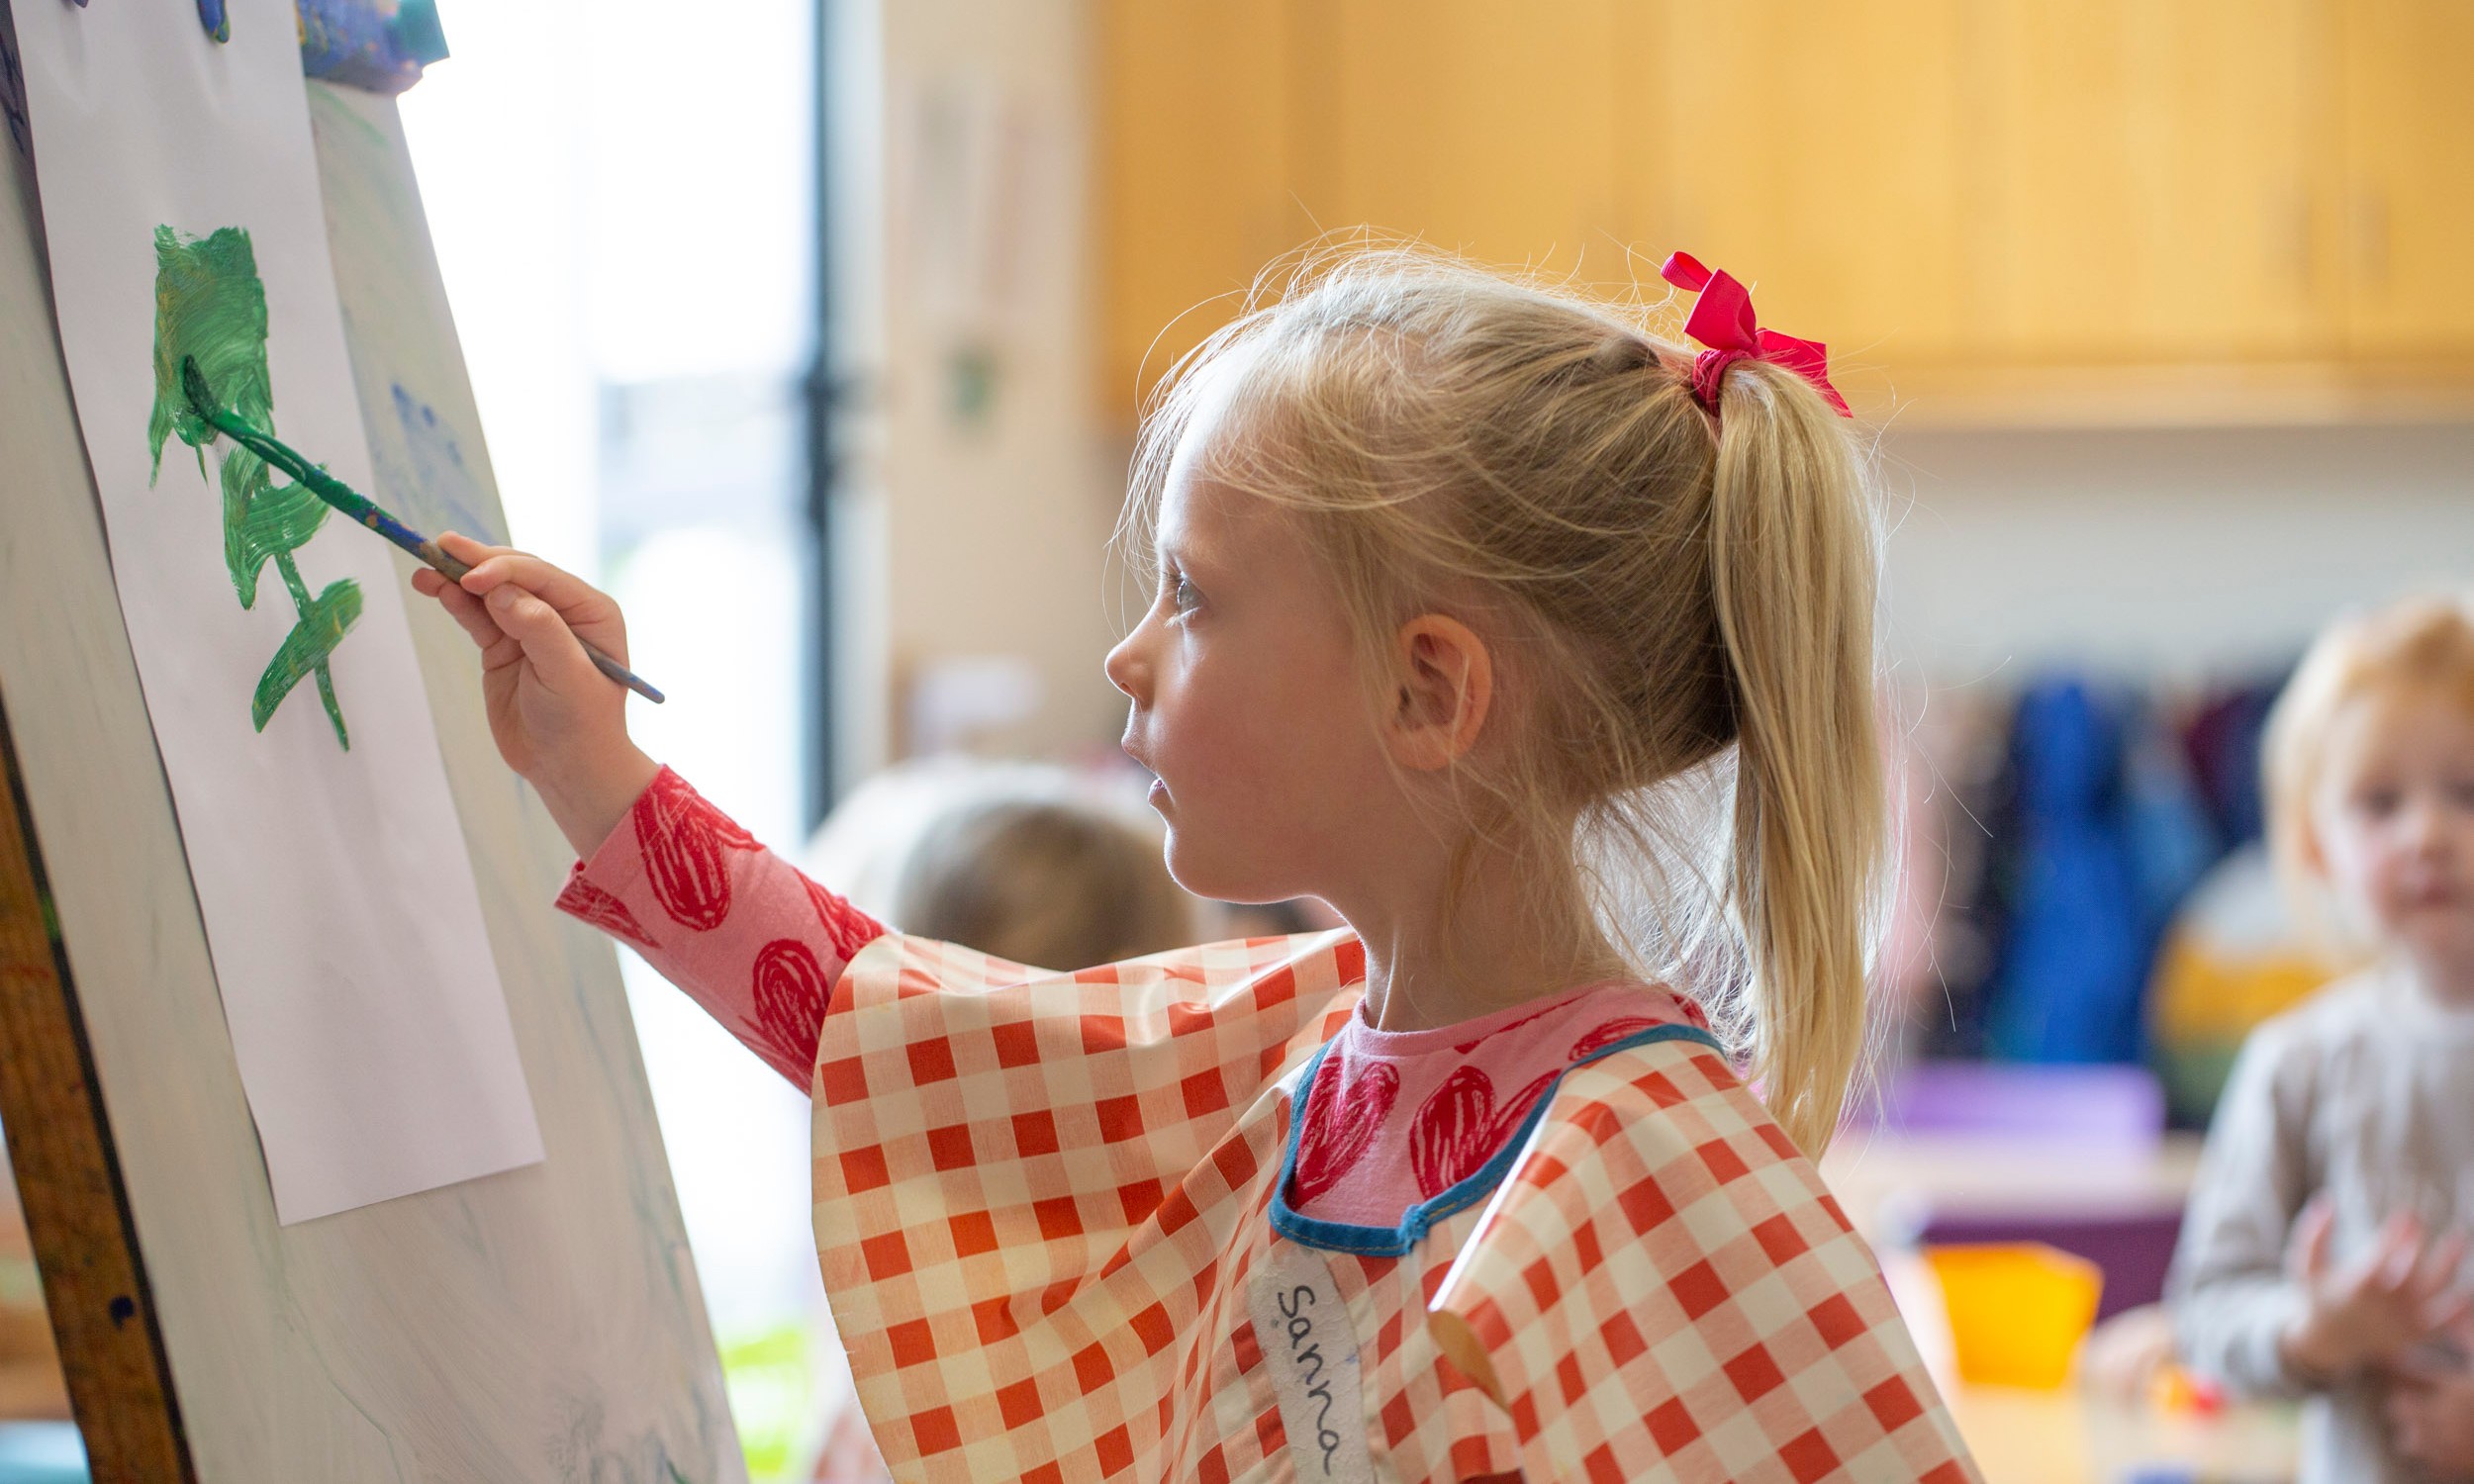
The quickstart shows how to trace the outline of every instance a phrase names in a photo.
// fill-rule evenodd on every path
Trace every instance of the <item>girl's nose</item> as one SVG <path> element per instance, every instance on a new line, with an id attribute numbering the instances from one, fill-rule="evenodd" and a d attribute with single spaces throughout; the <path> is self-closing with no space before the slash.
<path id="1" fill-rule="evenodd" d="M 2449 842 L 2449 833 L 2443 810 L 2432 800 L 2426 799 L 2410 803 L 2401 822 L 2404 839 L 2418 854 L 2426 856 L 2442 851 Z"/>
<path id="2" fill-rule="evenodd" d="M 1110 683 L 1138 704 L 1144 701 L 1148 686 L 1148 665 L 1140 657 L 1138 646 L 1144 628 L 1139 627 L 1111 649 L 1104 662 L 1103 670 Z"/>

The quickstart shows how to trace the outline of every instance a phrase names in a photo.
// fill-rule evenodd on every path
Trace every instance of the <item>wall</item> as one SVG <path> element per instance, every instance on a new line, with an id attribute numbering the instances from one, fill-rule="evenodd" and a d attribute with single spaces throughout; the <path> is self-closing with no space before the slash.
<path id="1" fill-rule="evenodd" d="M 2474 583 L 2474 427 L 2406 425 L 2086 431 L 1894 431 L 1883 438 L 1883 470 L 1892 500 L 1887 579 L 1890 653 L 1938 686 L 2019 674 L 2053 660 L 2085 660 L 2122 673 L 2181 680 L 2289 661 L 2319 625 L 2344 606 L 2445 582 Z"/>
<path id="2" fill-rule="evenodd" d="M 1093 432 L 1086 164 L 1085 14 L 1078 0 L 840 0 L 831 13 L 835 144 L 828 190 L 835 234 L 835 353 L 848 390 L 838 604 L 845 671 L 836 743 L 845 785 L 900 754 L 958 741 L 1001 751 L 1067 752 L 1105 743 L 1121 724 L 1121 702 L 1099 672 L 1116 630 L 1102 554 L 1121 489 L 1122 454 Z M 934 716 L 918 713 L 921 686 L 941 702 Z"/>

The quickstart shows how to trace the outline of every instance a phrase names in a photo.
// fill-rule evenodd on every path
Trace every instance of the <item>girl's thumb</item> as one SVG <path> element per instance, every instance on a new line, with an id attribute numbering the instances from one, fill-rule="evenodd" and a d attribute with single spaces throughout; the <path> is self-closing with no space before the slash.
<path id="1" fill-rule="evenodd" d="M 503 631 L 520 641 L 526 661 L 552 691 L 567 691 L 598 674 L 572 631 L 551 605 L 514 583 L 506 583 L 490 592 L 487 602 L 492 616 Z"/>

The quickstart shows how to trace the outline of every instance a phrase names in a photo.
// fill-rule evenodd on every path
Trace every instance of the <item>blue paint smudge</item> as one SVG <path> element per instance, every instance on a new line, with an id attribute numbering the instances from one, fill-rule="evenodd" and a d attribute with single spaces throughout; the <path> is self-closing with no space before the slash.
<path id="1" fill-rule="evenodd" d="M 0 18 L 0 117 L 5 119 L 11 138 L 20 155 L 31 159 L 31 140 L 22 70 L 11 28 Z"/>
<path id="2" fill-rule="evenodd" d="M 488 544 L 504 544 L 504 534 L 483 510 L 489 504 L 479 480 L 461 450 L 454 428 L 401 383 L 390 383 L 391 397 L 411 462 L 410 502 L 414 508 L 412 524 L 429 536 L 450 528 Z"/>

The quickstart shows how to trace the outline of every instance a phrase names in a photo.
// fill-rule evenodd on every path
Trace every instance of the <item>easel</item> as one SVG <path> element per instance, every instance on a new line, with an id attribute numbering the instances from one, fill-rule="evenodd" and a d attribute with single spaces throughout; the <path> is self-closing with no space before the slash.
<path id="1" fill-rule="evenodd" d="M 24 789 L 4 710 L 0 710 L 0 761 L 8 785 L 0 793 L 0 1127 L 5 1130 L 61 1361 L 96 1479 L 195 1479 L 99 1090 L 63 953 L 51 930 L 42 859 L 27 822 Z"/>
<path id="2" fill-rule="evenodd" d="M 0 1103 L 68 1386 L 97 1481 L 267 1484 L 425 1479 L 734 1484 L 745 1472 L 612 947 L 547 906 L 570 856 L 542 809 L 494 756 L 465 640 L 440 613 L 415 612 L 415 645 L 547 1161 L 294 1225 L 278 1225 L 210 962 L 188 863 L 122 619 L 94 489 L 53 325 L 32 163 L 0 129 L 0 749 L 10 785 L 0 799 Z M 383 504 L 418 513 L 424 494 L 395 401 L 401 387 L 461 437 L 477 510 L 504 525 L 398 118 L 391 99 L 311 83 L 309 101 L 334 271 Z"/>

